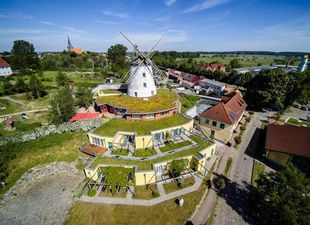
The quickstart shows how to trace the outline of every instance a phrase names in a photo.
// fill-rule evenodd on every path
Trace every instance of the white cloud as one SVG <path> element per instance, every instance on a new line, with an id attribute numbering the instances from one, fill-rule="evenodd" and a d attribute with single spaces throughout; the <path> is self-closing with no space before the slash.
<path id="1" fill-rule="evenodd" d="M 165 0 L 165 4 L 168 6 L 169 6 L 175 3 L 177 0 Z"/>
<path id="2" fill-rule="evenodd" d="M 62 26 L 60 27 L 69 32 L 78 33 L 86 33 L 86 31 L 74 28 L 75 27 L 66 26 Z"/>
<path id="3" fill-rule="evenodd" d="M 213 8 L 219 5 L 225 4 L 226 3 L 231 1 L 233 0 L 205 0 L 201 2 L 194 5 L 186 10 L 184 11 L 187 12 L 196 12 L 208 9 Z"/>
<path id="4" fill-rule="evenodd" d="M 95 20 L 95 22 L 109 25 L 114 25 L 118 24 L 118 23 L 110 21 L 100 20 Z"/>
<path id="5" fill-rule="evenodd" d="M 109 11 L 104 11 L 103 14 L 109 16 L 116 17 L 124 19 L 129 18 L 129 15 L 126 13 L 120 13 Z"/>
<path id="6" fill-rule="evenodd" d="M 32 16 L 21 13 L 22 12 L 8 10 L 0 9 L 0 18 L 5 19 L 33 19 L 33 17 Z"/>
<path id="7" fill-rule="evenodd" d="M 46 25 L 52 25 L 52 26 L 57 24 L 51 22 L 45 21 L 38 21 L 38 23 Z"/>

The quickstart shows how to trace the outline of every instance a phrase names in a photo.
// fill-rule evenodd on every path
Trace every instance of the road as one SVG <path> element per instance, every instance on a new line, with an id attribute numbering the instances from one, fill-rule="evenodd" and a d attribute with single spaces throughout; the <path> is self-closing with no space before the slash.
<path id="1" fill-rule="evenodd" d="M 242 143 L 238 147 L 238 149 L 234 151 L 233 160 L 231 171 L 229 177 L 231 181 L 227 183 L 224 194 L 219 198 L 218 207 L 216 212 L 216 216 L 213 225 L 227 225 L 236 224 L 240 225 L 251 224 L 255 224 L 248 216 L 248 201 L 251 182 L 253 164 L 254 160 L 254 154 L 255 148 L 257 144 L 258 138 L 256 131 L 260 126 L 262 122 L 258 119 L 263 115 L 259 114 L 255 114 L 242 138 Z"/>
<path id="2" fill-rule="evenodd" d="M 4 99 L 12 102 L 16 104 L 22 105 L 26 105 L 25 104 L 23 101 L 14 99 L 9 96 L 3 96 L 5 97 L 1 97 L 1 99 Z"/>

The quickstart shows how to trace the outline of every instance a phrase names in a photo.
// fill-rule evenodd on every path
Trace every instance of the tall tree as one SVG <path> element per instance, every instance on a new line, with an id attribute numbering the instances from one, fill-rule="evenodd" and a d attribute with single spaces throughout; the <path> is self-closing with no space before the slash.
<path id="1" fill-rule="evenodd" d="M 62 86 L 68 86 L 69 82 L 69 78 L 61 71 L 59 71 L 56 77 L 56 81 L 59 87 Z"/>
<path id="2" fill-rule="evenodd" d="M 271 172 L 260 177 L 257 182 L 257 187 L 254 191 L 254 201 L 255 213 L 261 224 L 276 225 L 310 225 L 310 180 L 305 177 L 299 170 L 292 165 L 289 165 L 279 172 Z"/>
<path id="3" fill-rule="evenodd" d="M 72 94 L 68 87 L 61 87 L 58 92 L 51 96 L 50 101 L 51 108 L 49 113 L 49 117 L 52 123 L 56 124 L 60 124 L 64 122 L 67 122 L 75 113 L 74 100 L 72 96 Z"/>
<path id="4" fill-rule="evenodd" d="M 28 86 L 29 86 L 29 90 L 30 90 L 33 97 L 36 98 L 40 98 L 46 95 L 46 92 L 44 87 L 42 83 L 34 73 L 33 75 L 31 75 Z"/>
<path id="5" fill-rule="evenodd" d="M 16 82 L 15 86 L 15 90 L 19 93 L 22 93 L 26 91 L 27 89 L 27 87 L 25 83 L 23 78 L 21 77 L 19 77 Z"/>
<path id="6" fill-rule="evenodd" d="M 39 67 L 39 59 L 34 47 L 33 44 L 23 40 L 15 40 L 11 52 L 12 55 L 11 58 L 12 67 L 15 69 L 26 69 L 24 68 L 38 69 Z"/>
<path id="7" fill-rule="evenodd" d="M 120 44 L 116 44 L 116 45 L 110 47 L 107 52 L 107 56 L 110 62 L 117 67 L 122 68 L 124 68 L 126 65 L 126 56 L 127 48 L 124 46 Z"/>
<path id="8" fill-rule="evenodd" d="M 237 59 L 235 58 L 231 60 L 229 64 L 230 64 L 230 66 L 232 69 L 241 67 L 240 61 Z"/>
<path id="9" fill-rule="evenodd" d="M 75 93 L 76 99 L 76 103 L 78 106 L 88 108 L 92 103 L 93 99 L 93 95 L 91 91 L 91 90 L 84 86 L 80 86 L 78 89 L 76 95 Z"/>

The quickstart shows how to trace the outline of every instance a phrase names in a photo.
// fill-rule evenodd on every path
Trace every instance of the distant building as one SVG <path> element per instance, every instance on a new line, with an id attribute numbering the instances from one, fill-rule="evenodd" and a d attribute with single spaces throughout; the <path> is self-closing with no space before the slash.
<path id="1" fill-rule="evenodd" d="M 235 130 L 243 115 L 247 106 L 241 95 L 242 94 L 237 93 L 231 98 L 226 102 L 222 102 L 206 110 L 200 114 L 199 122 L 203 130 L 209 135 L 217 140 L 227 143 L 231 138 L 234 130 Z"/>
<path id="2" fill-rule="evenodd" d="M 310 128 L 306 127 L 302 127 L 290 125 L 268 124 L 267 129 L 265 146 L 266 152 L 266 156 L 268 159 L 281 165 L 286 165 L 290 162 L 292 162 L 299 168 L 306 168 L 309 172 L 310 162 Z"/>
<path id="3" fill-rule="evenodd" d="M 225 83 L 214 80 L 208 79 L 203 79 L 198 82 L 198 83 L 203 89 L 208 90 L 209 90 L 219 96 L 221 96 L 221 95 L 225 89 L 227 84 Z"/>
<path id="4" fill-rule="evenodd" d="M 202 70 L 215 72 L 216 71 L 224 72 L 225 74 L 226 68 L 225 70 L 225 65 L 223 64 L 200 64 L 196 66 L 201 69 L 202 69 Z"/>
<path id="5" fill-rule="evenodd" d="M 0 76 L 9 76 L 13 74 L 10 66 L 6 61 L 1 58 L 0 59 Z"/>
<path id="6" fill-rule="evenodd" d="M 306 55 L 305 55 L 298 67 L 298 71 L 303 72 L 307 69 L 308 60 L 308 56 Z"/>
<path id="7" fill-rule="evenodd" d="M 86 53 L 86 51 L 81 49 L 82 48 L 75 48 L 72 44 L 68 35 L 68 44 L 67 48 L 69 52 L 73 52 L 77 54 L 78 55 Z"/>

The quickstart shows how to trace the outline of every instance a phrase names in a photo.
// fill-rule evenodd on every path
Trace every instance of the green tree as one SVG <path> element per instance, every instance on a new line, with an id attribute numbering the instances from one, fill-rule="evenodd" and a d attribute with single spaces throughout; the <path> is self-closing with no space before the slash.
<path id="1" fill-rule="evenodd" d="M 172 176 L 177 177 L 179 177 L 183 171 L 187 168 L 188 163 L 186 159 L 177 159 L 179 160 L 174 160 L 170 163 L 169 168 L 169 172 Z"/>
<path id="2" fill-rule="evenodd" d="M 235 58 L 231 60 L 229 64 L 232 69 L 241 67 L 240 61 L 237 59 Z"/>
<path id="3" fill-rule="evenodd" d="M 66 74 L 61 71 L 59 71 L 56 77 L 56 81 L 58 86 L 60 87 L 61 86 L 68 86 L 69 82 L 69 79 L 66 75 Z"/>
<path id="4" fill-rule="evenodd" d="M 25 83 L 23 78 L 19 77 L 16 82 L 15 86 L 15 90 L 19 93 L 23 93 L 23 92 L 27 91 L 27 87 Z"/>
<path id="5" fill-rule="evenodd" d="M 108 49 L 107 54 L 108 59 L 112 65 L 113 66 L 115 66 L 119 68 L 124 68 L 126 65 L 126 56 L 127 48 L 124 46 L 120 44 L 115 44 L 117 45 L 112 46 Z"/>
<path id="6" fill-rule="evenodd" d="M 28 85 L 29 87 L 30 92 L 31 90 L 31 95 L 35 98 L 40 98 L 46 95 L 45 87 L 44 87 L 42 83 L 34 73 L 33 75 L 31 75 Z"/>
<path id="7" fill-rule="evenodd" d="M 26 69 L 24 68 L 38 69 L 39 67 L 39 59 L 34 47 L 33 44 L 23 40 L 15 40 L 11 52 L 11 59 L 12 67 L 15 69 Z"/>
<path id="8" fill-rule="evenodd" d="M 2 84 L 4 94 L 9 95 L 13 94 L 14 93 L 14 89 L 12 84 L 11 86 L 10 79 L 5 79 Z"/>
<path id="9" fill-rule="evenodd" d="M 93 95 L 91 91 L 91 90 L 84 86 L 79 86 L 76 95 L 76 105 L 87 108 L 92 104 L 93 99 Z"/>
<path id="10" fill-rule="evenodd" d="M 270 172 L 270 173 L 261 175 L 257 182 L 257 187 L 254 191 L 253 201 L 257 218 L 261 220 L 261 224 L 280 225 L 303 225 L 310 224 L 310 180 L 303 175 L 299 170 L 292 165 L 285 166 L 285 168 L 278 172 Z"/>
<path id="11" fill-rule="evenodd" d="M 72 94 L 68 87 L 61 87 L 58 92 L 52 95 L 50 99 L 50 102 L 51 108 L 49 112 L 49 117 L 51 122 L 55 124 L 60 124 L 64 122 L 67 122 L 71 117 L 75 115 L 75 111 L 74 100 L 72 96 Z"/>

